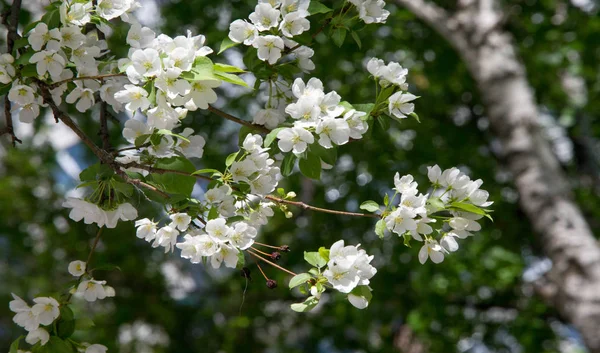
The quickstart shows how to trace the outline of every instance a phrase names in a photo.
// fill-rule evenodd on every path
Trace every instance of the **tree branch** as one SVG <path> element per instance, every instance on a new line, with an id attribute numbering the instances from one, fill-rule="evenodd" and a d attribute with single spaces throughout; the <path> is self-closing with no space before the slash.
<path id="1" fill-rule="evenodd" d="M 14 0 L 10 10 L 10 15 L 3 18 L 3 24 L 8 28 L 7 37 L 7 53 L 11 54 L 13 50 L 15 41 L 19 39 L 18 30 L 18 22 L 21 5 L 21 0 Z M 4 110 L 6 126 L 4 129 L 0 130 L 0 136 L 8 133 L 11 137 L 13 147 L 16 146 L 16 142 L 21 143 L 22 141 L 16 137 L 12 120 L 11 103 L 7 95 L 5 98 L 4 106 Z"/>
<path id="2" fill-rule="evenodd" d="M 109 166 L 126 182 L 136 186 L 140 186 L 155 192 L 166 198 L 171 198 L 168 194 L 151 185 L 140 180 L 131 178 L 123 171 L 119 167 L 118 163 L 115 162 L 114 157 L 108 152 L 98 147 L 77 125 L 72 119 L 57 106 L 52 97 L 48 87 L 44 82 L 37 80 L 44 102 L 49 105 L 56 119 L 61 121 L 71 129 L 90 149 L 100 160 L 103 163 Z"/>

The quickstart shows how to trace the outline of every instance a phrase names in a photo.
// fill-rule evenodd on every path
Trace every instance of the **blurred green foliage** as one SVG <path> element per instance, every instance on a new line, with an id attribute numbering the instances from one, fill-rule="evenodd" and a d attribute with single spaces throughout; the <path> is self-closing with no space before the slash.
<path id="1" fill-rule="evenodd" d="M 269 267 L 266 274 L 279 282 L 279 287 L 270 291 L 251 260 L 252 280 L 248 282 L 236 271 L 208 269 L 153 248 L 135 236 L 133 224 L 120 223 L 117 229 L 105 231 L 92 266 L 116 264 L 122 271 L 99 271 L 97 276 L 116 288 L 117 297 L 90 304 L 77 302 L 75 317 L 92 317 L 96 327 L 75 333 L 77 338 L 109 346 L 109 352 L 144 352 L 140 346 L 118 345 L 123 326 L 139 320 L 161 327 L 169 338 L 168 346 L 154 346 L 153 352 L 395 352 L 394 337 L 402 325 L 408 325 L 431 352 L 473 351 L 482 345 L 499 352 L 557 352 L 562 333 L 555 328 L 561 318 L 536 295 L 531 284 L 523 280 L 523 272 L 542 250 L 524 214 L 518 209 L 516 192 L 508 175 L 494 154 L 494 138 L 489 131 L 477 89 L 456 52 L 439 36 L 406 11 L 388 3 L 391 15 L 386 26 L 367 26 L 359 32 L 362 50 L 349 37 L 340 49 L 322 33 L 314 46 L 316 69 L 312 74 L 351 103 L 368 103 L 374 98 L 374 88 L 364 67 L 366 58 L 374 56 L 409 66 L 411 91 L 423 97 L 415 104 L 422 123 L 408 119 L 401 124 L 393 122 L 387 131 L 375 125 L 370 138 L 340 147 L 338 167 L 323 173 L 321 182 L 310 181 L 295 174 L 282 186 L 298 193 L 300 200 L 333 209 L 356 211 L 363 200 L 379 200 L 392 185 L 394 173 L 412 173 L 418 181 L 425 181 L 426 166 L 437 163 L 443 168 L 459 165 L 469 171 L 472 177 L 481 178 L 495 203 L 494 222 L 486 221 L 480 234 L 461 242 L 461 248 L 439 265 L 417 263 L 417 248 L 405 248 L 402 239 L 390 235 L 381 241 L 374 233 L 372 219 L 342 217 L 293 209 L 294 218 L 288 220 L 279 212 L 261 232 L 262 243 L 289 244 L 292 250 L 280 262 L 298 273 L 309 267 L 302 262 L 303 250 L 314 251 L 343 237 L 348 243 L 359 243 L 376 257 L 377 274 L 372 281 L 374 299 L 367 310 L 358 311 L 341 296 L 329 296 L 314 313 L 300 314 L 290 311 L 289 304 L 300 299 L 300 294 L 287 290 L 288 275 Z M 504 0 L 508 15 L 505 28 L 513 33 L 540 106 L 561 125 L 574 147 L 575 157 L 564 163 L 579 200 L 595 231 L 600 227 L 597 191 L 600 84 L 598 79 L 600 18 L 558 0 Z M 67 211 L 60 206 L 65 191 L 75 186 L 62 175 L 49 142 L 34 146 L 30 143 L 13 149 L 4 144 L 0 174 L 0 305 L 0 346 L 6 347 L 23 331 L 12 323 L 8 303 L 11 291 L 30 300 L 35 294 L 62 291 L 71 279 L 66 270 L 69 261 L 85 258 L 96 229 L 69 221 Z M 174 36 L 188 29 L 207 36 L 207 44 L 217 50 L 231 20 L 247 17 L 256 3 L 245 1 L 162 1 L 162 32 Z M 204 132 L 208 142 L 199 168 L 221 168 L 225 157 L 236 149 L 238 127 L 204 111 L 190 114 L 183 124 Z M 223 93 L 218 104 L 227 112 L 248 120 L 258 107 L 251 91 L 232 100 Z M 576 102 L 565 93 L 560 79 L 567 73 L 583 78 L 587 90 L 585 102 Z M 184 284 L 185 277 L 194 279 L 195 288 L 174 300 L 170 293 Z M 140 217 L 158 217 L 160 210 L 139 199 Z M 90 116 L 77 119 L 87 133 L 93 136 L 98 127 Z M 85 148 L 72 148 L 84 166 L 95 162 Z M 117 27 L 111 41 L 114 46 L 125 41 L 126 27 Z M 177 268 L 184 277 L 163 276 L 164 268 Z M 214 59 L 241 58 L 235 48 Z M 112 141 L 119 142 L 120 127 L 112 124 Z M 115 53 L 126 54 L 124 45 Z"/>

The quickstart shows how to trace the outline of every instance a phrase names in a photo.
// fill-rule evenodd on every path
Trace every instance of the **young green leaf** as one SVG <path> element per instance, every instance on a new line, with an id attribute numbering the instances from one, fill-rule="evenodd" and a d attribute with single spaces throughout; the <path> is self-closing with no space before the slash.
<path id="1" fill-rule="evenodd" d="M 384 239 L 383 238 L 385 234 L 386 225 L 384 220 L 382 219 L 378 221 L 375 226 L 375 231 L 376 235 L 378 235 L 380 239 Z"/>
<path id="2" fill-rule="evenodd" d="M 335 28 L 333 31 L 331 36 L 333 41 L 336 46 L 341 47 L 344 43 L 347 31 L 345 28 Z"/>
<path id="3" fill-rule="evenodd" d="M 226 37 L 221 43 L 219 51 L 217 54 L 220 54 L 226 50 L 239 44 L 241 43 L 238 43 L 234 42 L 228 37 Z"/>
<path id="4" fill-rule="evenodd" d="M 238 152 L 231 153 L 226 159 L 225 163 L 227 167 L 231 166 L 235 161 L 240 151 L 236 151 Z"/>
<path id="5" fill-rule="evenodd" d="M 309 281 L 312 277 L 309 273 L 300 273 L 293 277 L 289 282 L 289 288 L 291 289 L 296 287 Z"/>
<path id="6" fill-rule="evenodd" d="M 277 128 L 273 130 L 266 135 L 264 141 L 263 146 L 266 148 L 270 147 L 270 146 L 275 140 L 279 131 L 283 130 L 285 128 Z"/>
<path id="7" fill-rule="evenodd" d="M 321 14 L 325 14 L 333 11 L 334 10 L 330 8 L 318 1 L 314 0 L 311 0 L 308 9 L 308 11 L 310 15 Z"/>
<path id="8" fill-rule="evenodd" d="M 304 259 L 310 264 L 318 268 L 324 267 L 327 263 L 326 259 L 318 252 L 306 252 L 305 250 L 304 255 Z"/>
<path id="9" fill-rule="evenodd" d="M 379 211 L 380 207 L 379 204 L 374 201 L 370 200 L 363 202 L 360 206 L 360 208 L 369 212 L 375 212 Z"/>
<path id="10" fill-rule="evenodd" d="M 297 312 L 306 312 L 311 310 L 317 305 L 319 301 L 316 297 L 312 296 L 308 298 L 302 303 L 295 303 L 290 305 L 291 309 Z"/>

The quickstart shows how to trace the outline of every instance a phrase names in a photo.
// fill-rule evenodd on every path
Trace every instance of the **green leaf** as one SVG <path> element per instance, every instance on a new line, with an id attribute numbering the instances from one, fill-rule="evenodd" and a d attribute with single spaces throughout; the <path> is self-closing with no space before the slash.
<path id="1" fill-rule="evenodd" d="M 293 277 L 289 282 L 289 288 L 291 289 L 296 287 L 309 281 L 312 277 L 309 273 L 300 273 Z"/>
<path id="2" fill-rule="evenodd" d="M 286 128 L 276 128 L 267 134 L 264 140 L 264 142 L 263 146 L 266 148 L 268 148 L 276 139 L 278 132 Z"/>
<path id="3" fill-rule="evenodd" d="M 79 175 L 80 181 L 96 181 L 100 179 L 108 179 L 114 175 L 114 170 L 106 164 L 102 164 L 98 162 L 98 163 L 92 165 L 82 171 Z"/>
<path id="4" fill-rule="evenodd" d="M 357 44 L 360 50 L 362 48 L 362 44 L 360 38 L 356 32 L 355 31 L 351 31 L 350 33 L 352 37 Z"/>
<path id="5" fill-rule="evenodd" d="M 324 267 L 327 263 L 326 259 L 318 252 L 306 252 L 305 250 L 304 255 L 304 259 L 310 264 L 318 268 Z"/>
<path id="6" fill-rule="evenodd" d="M 20 71 L 22 77 L 37 77 L 38 75 L 36 65 L 32 64 L 28 64 L 30 65 L 25 65 Z"/>
<path id="7" fill-rule="evenodd" d="M 312 179 L 319 180 L 321 173 L 321 161 L 320 157 L 316 154 L 309 151 L 306 159 L 299 159 L 299 167 L 302 174 Z"/>
<path id="8" fill-rule="evenodd" d="M 336 46 L 341 47 L 344 43 L 347 31 L 345 28 L 335 28 L 333 31 L 331 36 L 333 41 Z"/>
<path id="9" fill-rule="evenodd" d="M 192 175 L 203 174 L 210 174 L 208 173 L 217 174 L 221 174 L 221 172 L 215 169 L 205 168 L 207 169 L 201 169 L 196 171 L 192 173 Z"/>
<path id="10" fill-rule="evenodd" d="M 379 211 L 380 207 L 378 203 L 374 201 L 370 200 L 363 202 L 360 206 L 360 208 L 369 212 L 375 212 Z"/>
<path id="11" fill-rule="evenodd" d="M 113 185 L 116 191 L 121 194 L 128 198 L 133 196 L 134 192 L 134 187 L 130 184 L 122 182 L 115 182 Z"/>
<path id="12" fill-rule="evenodd" d="M 218 208 L 213 206 L 210 210 L 207 219 L 208 217 L 208 220 L 216 219 L 218 216 L 219 215 Z"/>
<path id="13" fill-rule="evenodd" d="M 292 174 L 295 163 L 295 162 L 297 158 L 293 153 L 288 153 L 290 154 L 285 155 L 281 165 L 281 171 L 282 175 L 287 177 L 288 176 Z"/>
<path id="14" fill-rule="evenodd" d="M 94 322 L 89 318 L 87 317 L 81 317 L 83 318 L 78 318 L 75 322 L 75 329 L 78 330 L 86 330 L 91 328 L 95 326 Z"/>
<path id="15" fill-rule="evenodd" d="M 378 235 L 380 239 L 383 239 L 385 233 L 386 225 L 384 220 L 382 219 L 378 221 L 375 226 L 375 231 L 376 235 Z"/>
<path id="16" fill-rule="evenodd" d="M 12 83 L 8 83 L 8 84 L 0 86 L 0 96 L 2 96 L 8 93 L 12 87 Z"/>
<path id="17" fill-rule="evenodd" d="M 371 291 L 367 285 L 362 285 L 356 287 L 352 290 L 350 294 L 360 297 L 364 298 L 369 303 L 372 299 L 372 295 Z"/>
<path id="18" fill-rule="evenodd" d="M 389 206 L 389 195 L 387 194 L 385 194 L 383 202 L 384 202 L 384 206 L 386 207 Z"/>
<path id="19" fill-rule="evenodd" d="M 74 351 L 72 346 L 68 343 L 62 339 L 56 336 L 50 336 L 49 340 L 42 348 L 39 352 L 56 353 L 73 353 Z"/>
<path id="20" fill-rule="evenodd" d="M 70 337 L 73 333 L 75 329 L 75 323 L 73 311 L 67 306 L 60 306 L 60 317 L 57 323 L 57 335 L 62 338 L 66 338 Z"/>
<path id="21" fill-rule="evenodd" d="M 231 153 L 226 159 L 225 163 L 227 167 L 231 166 L 235 161 L 235 160 L 238 155 L 240 151 L 236 151 L 238 152 Z"/>
<path id="22" fill-rule="evenodd" d="M 322 258 L 323 257 L 327 263 L 330 259 L 330 250 L 325 248 L 326 247 L 320 247 L 318 251 Z"/>
<path id="23" fill-rule="evenodd" d="M 310 146 L 309 150 L 318 156 L 319 156 L 322 161 L 330 165 L 334 166 L 337 160 L 337 148 L 334 147 L 332 148 L 327 149 L 317 143 L 315 143 Z"/>
<path id="24" fill-rule="evenodd" d="M 250 88 L 246 82 L 242 79 L 236 75 L 228 73 L 222 72 L 215 72 L 214 75 L 220 79 L 226 82 L 245 87 Z"/>
<path id="25" fill-rule="evenodd" d="M 242 69 L 235 66 L 220 63 L 216 63 L 213 65 L 214 71 L 228 73 L 245 73 L 246 71 Z"/>
<path id="26" fill-rule="evenodd" d="M 219 51 L 217 54 L 220 54 L 226 50 L 237 45 L 241 44 L 242 43 L 237 43 L 232 41 L 229 37 L 226 37 L 221 43 Z"/>
<path id="27" fill-rule="evenodd" d="M 139 148 L 144 144 L 146 143 L 148 139 L 151 135 L 149 134 L 145 134 L 137 137 L 136 138 L 134 142 L 135 147 Z"/>
<path id="28" fill-rule="evenodd" d="M 378 116 L 376 119 L 383 131 L 387 131 L 388 130 L 390 126 L 390 122 L 389 119 L 388 119 L 383 116 Z"/>
<path id="29" fill-rule="evenodd" d="M 29 44 L 28 39 L 29 38 L 19 38 L 14 44 L 13 50 L 15 50 L 15 51 L 24 47 L 28 45 Z"/>
<path id="30" fill-rule="evenodd" d="M 181 194 L 189 197 L 196 182 L 196 177 L 170 173 L 159 174 L 153 173 L 150 176 L 153 182 L 166 192 L 176 194 Z M 156 168 L 180 171 L 191 173 L 195 172 L 196 169 L 190 161 L 183 157 L 178 156 L 165 159 L 161 159 L 154 165 Z"/>
<path id="31" fill-rule="evenodd" d="M 317 305 L 319 301 L 316 297 L 312 296 L 308 298 L 302 303 L 295 303 L 290 305 L 291 309 L 297 312 L 306 312 L 311 310 Z"/>
<path id="32" fill-rule="evenodd" d="M 361 111 L 366 113 L 365 119 L 366 118 L 370 115 L 372 111 L 376 104 L 370 103 L 366 104 L 355 104 L 354 107 L 357 111 Z"/>
<path id="33" fill-rule="evenodd" d="M 58 8 L 48 11 L 43 17 L 42 15 L 41 22 L 42 22 L 46 23 L 49 29 L 51 29 L 56 28 L 60 26 L 60 12 Z"/>
<path id="34" fill-rule="evenodd" d="M 190 142 L 188 138 L 178 134 L 174 133 L 170 130 L 166 129 L 160 129 L 156 131 L 156 134 L 163 135 L 169 135 L 177 138 L 186 142 Z"/>
<path id="35" fill-rule="evenodd" d="M 14 65 L 16 66 L 21 65 L 25 65 L 29 64 L 29 61 L 31 58 L 35 53 L 35 51 L 34 50 L 30 48 L 18 58 L 15 60 Z"/>
<path id="36" fill-rule="evenodd" d="M 449 205 L 450 208 L 453 208 L 472 213 L 484 216 L 488 215 L 487 214 L 486 210 L 479 208 L 479 207 L 469 203 L 463 202 L 454 202 Z"/>
<path id="37" fill-rule="evenodd" d="M 27 34 L 37 26 L 42 21 L 36 21 L 29 24 L 23 28 L 23 34 Z M 29 40 L 25 37 L 21 39 Z"/>
<path id="38" fill-rule="evenodd" d="M 409 232 L 407 232 L 403 234 L 404 244 L 407 247 L 411 248 L 410 241 L 411 243 L 412 237 Z"/>
<path id="39" fill-rule="evenodd" d="M 9 350 L 9 353 L 17 353 L 18 351 L 20 341 L 26 336 L 21 335 L 11 343 Z"/>
<path id="40" fill-rule="evenodd" d="M 432 213 L 435 212 L 445 209 L 445 205 L 443 201 L 440 198 L 436 197 L 431 197 L 427 200 L 427 204 L 430 206 L 429 208 Z"/>
<path id="41" fill-rule="evenodd" d="M 312 0 L 311 0 L 308 9 L 308 11 L 310 15 L 321 14 L 325 14 L 330 12 L 334 10 L 330 8 L 318 1 Z"/>
<path id="42" fill-rule="evenodd" d="M 414 112 L 408 115 L 416 119 L 418 123 L 419 121 L 419 123 L 421 122 L 418 115 Z"/>

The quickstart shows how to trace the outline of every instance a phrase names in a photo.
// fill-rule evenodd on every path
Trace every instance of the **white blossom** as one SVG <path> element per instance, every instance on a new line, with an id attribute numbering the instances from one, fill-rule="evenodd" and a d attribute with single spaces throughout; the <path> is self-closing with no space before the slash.
<path id="1" fill-rule="evenodd" d="M 390 114 L 400 119 L 406 118 L 410 114 L 414 112 L 414 104 L 410 102 L 419 97 L 417 97 L 409 93 L 395 92 L 389 99 L 389 104 L 388 106 Z"/>
<path id="2" fill-rule="evenodd" d="M 433 262 L 437 264 L 437 263 L 441 263 L 444 259 L 444 253 L 447 251 L 439 245 L 436 240 L 427 239 L 424 244 L 419 251 L 418 255 L 419 261 L 422 265 L 426 262 L 428 258 Z"/>
<path id="3" fill-rule="evenodd" d="M 39 342 L 43 347 L 49 340 L 50 336 L 47 330 L 46 330 L 42 328 L 37 328 L 37 329 L 30 331 L 25 338 L 25 342 L 31 345 L 35 345 Z"/>
<path id="4" fill-rule="evenodd" d="M 276 27 L 279 23 L 280 14 L 279 10 L 274 8 L 268 3 L 260 3 L 255 7 L 255 11 L 249 15 L 249 18 L 256 27 L 258 31 L 266 31 L 271 28 Z"/>
<path id="5" fill-rule="evenodd" d="M 279 147 L 282 152 L 286 152 L 293 151 L 294 154 L 298 155 L 304 152 L 309 144 L 314 143 L 314 138 L 312 134 L 308 131 L 300 127 L 293 127 L 291 128 L 286 128 L 278 132 L 277 137 L 279 139 L 278 144 Z"/>
<path id="6" fill-rule="evenodd" d="M 68 272 L 72 275 L 76 277 L 79 277 L 83 275 L 86 271 L 86 264 L 84 261 L 76 260 L 71 262 L 70 262 L 68 266 Z"/>
<path id="7" fill-rule="evenodd" d="M 50 297 L 38 297 L 33 300 L 36 304 L 32 307 L 31 311 L 37 318 L 38 322 L 42 325 L 49 325 L 57 319 L 60 314 L 59 308 L 60 304 L 54 298 Z"/>
<path id="8" fill-rule="evenodd" d="M 255 39 L 252 44 L 253 47 L 257 48 L 258 52 L 258 58 L 261 60 L 266 61 L 271 65 L 276 63 L 281 57 L 281 53 L 284 48 L 284 44 L 282 39 L 280 37 L 272 35 L 267 35 L 265 36 L 260 36 Z"/>
<path id="9" fill-rule="evenodd" d="M 258 31 L 254 25 L 245 21 L 245 20 L 238 19 L 231 23 L 229 28 L 230 30 L 228 37 L 234 42 L 238 43 L 242 43 L 242 41 L 244 45 L 252 45 L 253 42 L 258 35 Z"/>
<path id="10" fill-rule="evenodd" d="M 65 67 L 66 63 L 63 57 L 55 51 L 51 50 L 44 50 L 33 54 L 29 61 L 31 63 L 36 64 L 36 70 L 39 76 L 44 76 L 47 72 L 53 77 L 59 77 Z"/>

